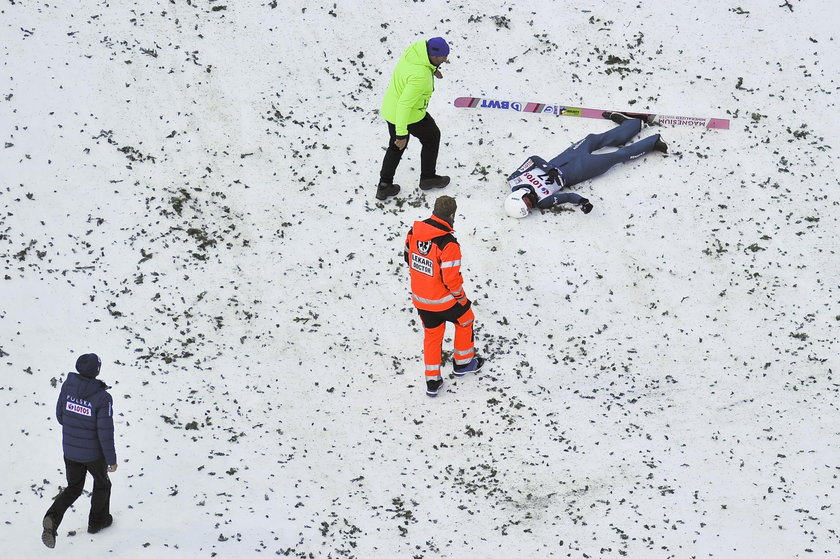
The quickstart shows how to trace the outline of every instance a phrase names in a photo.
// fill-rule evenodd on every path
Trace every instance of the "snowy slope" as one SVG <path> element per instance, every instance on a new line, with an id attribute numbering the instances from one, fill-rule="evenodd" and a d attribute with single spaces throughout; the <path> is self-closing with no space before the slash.
<path id="1" fill-rule="evenodd" d="M 0 7 L 0 253 L 5 269 L 0 288 L 0 398 L 6 418 L 0 538 L 10 557 L 146 557 L 504 557 L 787 558 L 840 556 L 837 515 L 840 459 L 836 332 L 840 315 L 838 240 L 838 8 L 828 0 L 730 3 L 714 0 L 691 7 L 664 2 L 450 2 L 442 0 L 350 3 L 181 1 L 50 4 L 15 0 Z M 421 326 L 409 301 L 400 248 L 409 223 L 428 216 L 434 197 L 416 189 L 420 149 L 413 141 L 397 173 L 402 196 L 383 204 L 372 197 L 386 133 L 377 109 L 394 63 L 409 42 L 444 35 L 453 47 L 430 107 L 444 134 L 439 170 L 452 176 L 468 293 L 476 304 L 478 349 L 491 361 L 477 378 L 449 379 L 437 400 L 423 396 Z M 450 102 L 464 94 L 733 119 L 731 131 L 659 128 L 677 153 L 665 158 L 656 153 L 575 188 L 596 205 L 591 215 L 561 209 L 515 222 L 502 214 L 503 177 L 532 153 L 551 157 L 584 135 L 609 129 L 607 121 L 454 109 Z M 40 518 L 63 483 L 59 428 L 52 414 L 58 388 L 79 352 L 97 351 L 115 400 L 119 470 L 112 476 L 114 527 L 94 537 L 85 533 L 86 500 L 66 515 L 54 553 L 40 543 Z"/>

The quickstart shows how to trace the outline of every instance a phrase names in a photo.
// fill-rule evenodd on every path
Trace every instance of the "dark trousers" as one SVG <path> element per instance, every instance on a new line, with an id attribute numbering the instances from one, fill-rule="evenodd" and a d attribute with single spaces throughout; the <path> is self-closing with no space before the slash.
<path id="1" fill-rule="evenodd" d="M 82 494 L 87 472 L 93 477 L 94 483 L 91 495 L 91 507 L 88 521 L 90 525 L 103 525 L 109 516 L 109 506 L 111 489 L 112 485 L 108 476 L 107 467 L 104 459 L 89 463 L 82 463 L 69 460 L 65 456 L 67 486 L 58 496 L 48 510 L 45 516 L 50 516 L 54 519 L 56 527 L 60 524 L 66 511 L 78 498 Z"/>
<path id="2" fill-rule="evenodd" d="M 443 311 L 432 311 L 421 309 L 417 309 L 425 329 L 431 329 L 436 328 L 446 322 L 458 323 L 460 318 L 471 308 L 471 301 L 468 301 L 467 304 L 463 305 L 457 303 L 452 305 L 450 308 Z"/>
<path id="3" fill-rule="evenodd" d="M 436 174 L 436 164 L 439 150 L 441 133 L 432 116 L 427 112 L 423 119 L 407 126 L 409 134 L 418 138 L 422 146 L 421 153 L 421 179 L 433 178 Z M 396 170 L 406 148 L 400 150 L 394 144 L 396 137 L 395 124 L 387 122 L 390 140 L 383 161 L 380 173 L 380 182 L 392 184 Z"/>
<path id="4" fill-rule="evenodd" d="M 630 145 L 624 145 L 641 131 L 642 120 L 637 119 L 628 119 L 618 126 L 600 134 L 590 134 L 551 160 L 550 165 L 560 168 L 564 176 L 566 188 L 602 174 L 618 163 L 629 161 L 652 151 L 659 135 L 652 135 Z M 606 153 L 592 154 L 603 147 L 619 147 L 618 150 Z"/>

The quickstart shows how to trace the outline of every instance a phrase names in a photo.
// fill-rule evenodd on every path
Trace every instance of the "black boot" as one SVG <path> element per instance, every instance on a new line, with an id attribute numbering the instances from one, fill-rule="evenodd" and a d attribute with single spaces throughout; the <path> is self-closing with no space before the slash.
<path id="1" fill-rule="evenodd" d="M 89 524 L 87 529 L 88 533 L 93 534 L 97 533 L 103 529 L 109 527 L 113 524 L 113 516 L 109 514 L 105 521 L 101 524 Z"/>
<path id="2" fill-rule="evenodd" d="M 621 124 L 625 121 L 630 119 L 631 117 L 618 112 L 613 112 L 607 111 L 602 114 L 603 117 L 612 121 L 617 124 Z"/>
<path id="3" fill-rule="evenodd" d="M 419 188 L 422 190 L 428 190 L 434 188 L 442 188 L 446 186 L 450 183 L 450 177 L 446 176 L 435 175 L 434 177 L 430 178 L 423 179 L 421 178 L 419 182 Z"/>
<path id="4" fill-rule="evenodd" d="M 55 520 L 50 516 L 48 515 L 43 518 L 42 527 L 43 525 L 42 541 L 46 547 L 53 549 L 56 543 L 57 527 Z"/>
<path id="5" fill-rule="evenodd" d="M 591 212 L 593 208 L 593 205 L 588 201 L 589 200 L 584 198 L 579 202 L 579 206 L 584 214 L 587 214 Z"/>
<path id="6" fill-rule="evenodd" d="M 425 381 L 427 386 L 426 390 L 426 394 L 431 397 L 435 397 L 438 393 L 441 386 L 442 386 L 443 382 L 442 378 L 438 378 L 434 379 Z"/>
<path id="7" fill-rule="evenodd" d="M 377 188 L 376 197 L 379 200 L 384 201 L 389 197 L 394 196 L 399 193 L 400 189 L 399 185 L 391 183 L 380 182 Z"/>
<path id="8" fill-rule="evenodd" d="M 669 147 L 667 143 L 659 137 L 654 145 L 653 149 L 667 155 L 669 152 Z"/>

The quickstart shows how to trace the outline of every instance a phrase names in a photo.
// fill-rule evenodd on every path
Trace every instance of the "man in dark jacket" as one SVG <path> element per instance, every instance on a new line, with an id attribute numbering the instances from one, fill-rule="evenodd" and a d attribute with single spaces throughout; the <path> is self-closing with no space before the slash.
<path id="1" fill-rule="evenodd" d="M 101 366 L 100 358 L 93 353 L 80 356 L 76 363 L 77 373 L 70 373 L 62 386 L 56 409 L 57 420 L 62 426 L 64 459 L 66 468 L 67 486 L 57 497 L 43 519 L 42 541 L 49 549 L 55 546 L 57 530 L 66 511 L 82 493 L 87 472 L 92 475 L 94 483 L 91 495 L 91 506 L 88 523 L 88 533 L 96 533 L 112 524 L 113 519 L 109 512 L 111 485 L 108 474 L 117 470 L 117 464 L 114 441 L 112 398 L 105 383 L 97 379 Z"/>

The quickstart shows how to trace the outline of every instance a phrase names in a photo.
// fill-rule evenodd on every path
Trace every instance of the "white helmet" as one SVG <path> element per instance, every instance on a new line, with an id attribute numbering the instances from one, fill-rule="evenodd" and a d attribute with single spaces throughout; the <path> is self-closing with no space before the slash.
<path id="1" fill-rule="evenodd" d="M 504 205 L 506 213 L 511 217 L 519 219 L 527 216 L 529 212 L 529 208 L 523 198 L 529 191 L 527 188 L 522 188 L 514 190 L 505 200 Z"/>

